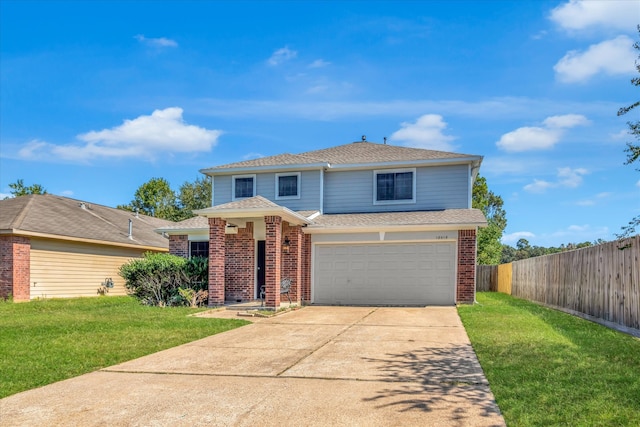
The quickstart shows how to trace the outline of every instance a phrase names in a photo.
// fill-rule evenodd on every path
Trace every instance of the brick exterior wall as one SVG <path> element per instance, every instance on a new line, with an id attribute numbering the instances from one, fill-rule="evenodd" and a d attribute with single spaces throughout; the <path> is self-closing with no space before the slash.
<path id="1" fill-rule="evenodd" d="M 185 258 L 189 258 L 189 246 L 188 235 L 169 235 L 169 254 L 180 256 Z"/>
<path id="2" fill-rule="evenodd" d="M 265 258 L 266 256 L 265 269 L 265 303 L 267 307 L 276 308 L 280 308 L 280 291 L 281 269 L 281 244 L 282 232 L 281 227 L 282 219 L 278 216 L 265 216 L 266 229 Z"/>
<path id="3" fill-rule="evenodd" d="M 285 222 L 282 227 L 283 231 L 283 241 L 288 239 L 290 243 L 290 248 L 288 253 L 282 252 L 282 260 L 281 277 L 292 279 L 291 288 L 289 294 L 292 302 L 299 303 L 301 294 L 302 272 L 302 245 L 303 239 L 302 228 Z"/>
<path id="4" fill-rule="evenodd" d="M 223 305 L 225 298 L 225 233 L 226 221 L 220 218 L 209 218 L 209 265 L 208 306 L 215 306 Z"/>
<path id="5" fill-rule="evenodd" d="M 302 251 L 301 264 L 302 274 L 301 281 L 302 279 L 301 288 L 302 298 L 303 302 L 310 303 L 311 301 L 311 234 L 303 234 L 302 239 L 302 246 L 301 253 Z"/>
<path id="6" fill-rule="evenodd" d="M 253 236 L 253 222 L 248 222 L 245 228 L 239 228 L 237 234 L 232 234 L 226 235 L 225 252 L 226 250 L 225 263 L 225 300 L 238 302 L 251 300 L 255 299 L 255 242 Z"/>
<path id="7" fill-rule="evenodd" d="M 475 283 L 476 261 L 476 230 L 458 230 L 458 260 L 457 283 L 457 289 L 456 302 L 472 304 L 475 298 Z"/>
<path id="8" fill-rule="evenodd" d="M 30 239 L 26 237 L 9 235 L 11 236 L 0 236 L 0 298 L 5 299 L 12 295 L 13 301 L 30 301 Z"/>

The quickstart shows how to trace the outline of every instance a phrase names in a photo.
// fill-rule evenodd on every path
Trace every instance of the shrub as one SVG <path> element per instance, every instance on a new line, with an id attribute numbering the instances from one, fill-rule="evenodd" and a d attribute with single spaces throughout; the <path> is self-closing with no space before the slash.
<path id="1" fill-rule="evenodd" d="M 128 293 L 147 305 L 167 306 L 184 305 L 198 305 L 207 300 L 204 296 L 208 286 L 208 260 L 204 258 L 193 258 L 189 260 L 175 255 L 156 253 L 146 253 L 142 259 L 135 259 L 121 267 L 119 273 L 125 280 L 125 286 Z M 192 293 L 184 289 L 192 289 L 194 293 L 198 293 L 199 297 L 197 301 L 192 297 Z"/>

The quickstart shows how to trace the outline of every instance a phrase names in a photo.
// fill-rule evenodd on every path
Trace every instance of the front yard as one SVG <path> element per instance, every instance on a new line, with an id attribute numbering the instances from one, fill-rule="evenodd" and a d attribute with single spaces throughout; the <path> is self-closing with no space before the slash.
<path id="1" fill-rule="evenodd" d="M 499 293 L 479 293 L 477 297 L 479 304 L 472 306 L 460 306 L 459 313 L 500 408 L 508 425 L 528 426 L 570 425 L 575 426 L 640 426 L 640 340 L 630 336 L 573 316 Z"/>
<path id="2" fill-rule="evenodd" d="M 93 298 L 40 300 L 27 303 L 0 303 L 0 398 L 19 392 L 79 375 L 241 326 L 249 323 L 242 320 L 234 320 L 192 317 L 187 316 L 199 310 L 182 307 L 163 308 L 143 306 L 136 300 L 130 297 L 101 297 Z"/>

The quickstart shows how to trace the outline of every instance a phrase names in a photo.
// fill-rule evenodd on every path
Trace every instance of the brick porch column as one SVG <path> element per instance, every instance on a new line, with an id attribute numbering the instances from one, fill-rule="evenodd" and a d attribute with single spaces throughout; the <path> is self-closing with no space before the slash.
<path id="1" fill-rule="evenodd" d="M 302 262 L 301 293 L 303 302 L 311 302 L 311 241 L 311 235 L 303 233 L 302 238 Z"/>
<path id="2" fill-rule="evenodd" d="M 303 238 L 302 227 L 285 223 L 283 226 L 283 232 L 284 238 L 289 240 L 290 244 L 290 248 L 289 253 L 283 253 L 282 257 L 282 277 L 292 279 L 292 285 L 290 291 L 290 296 L 293 302 L 301 303 L 302 265 L 302 246 Z"/>
<path id="3" fill-rule="evenodd" d="M 208 296 L 208 306 L 215 306 L 223 305 L 225 298 L 225 233 L 226 221 L 220 218 L 209 218 L 209 273 Z"/>
<path id="4" fill-rule="evenodd" d="M 471 304 L 474 302 L 475 294 L 476 250 L 476 230 L 458 230 L 458 259 L 457 288 L 456 303 L 464 303 Z"/>
<path id="5" fill-rule="evenodd" d="M 280 307 L 280 292 L 281 270 L 281 241 L 282 233 L 281 229 L 282 223 L 282 218 L 278 216 L 265 216 L 266 230 L 265 255 L 265 300 L 266 306 L 276 309 Z"/>

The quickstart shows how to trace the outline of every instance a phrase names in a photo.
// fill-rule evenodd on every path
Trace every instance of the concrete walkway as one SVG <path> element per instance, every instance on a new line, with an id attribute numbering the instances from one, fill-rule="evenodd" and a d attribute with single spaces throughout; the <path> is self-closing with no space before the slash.
<path id="1" fill-rule="evenodd" d="M 0 426 L 64 426 L 199 426 L 210 425 L 265 426 L 408 426 L 412 425 L 463 426 L 503 426 L 504 422 L 454 307 L 403 308 L 341 307 L 318 307 L 312 306 L 108 368 L 0 400 Z"/>

